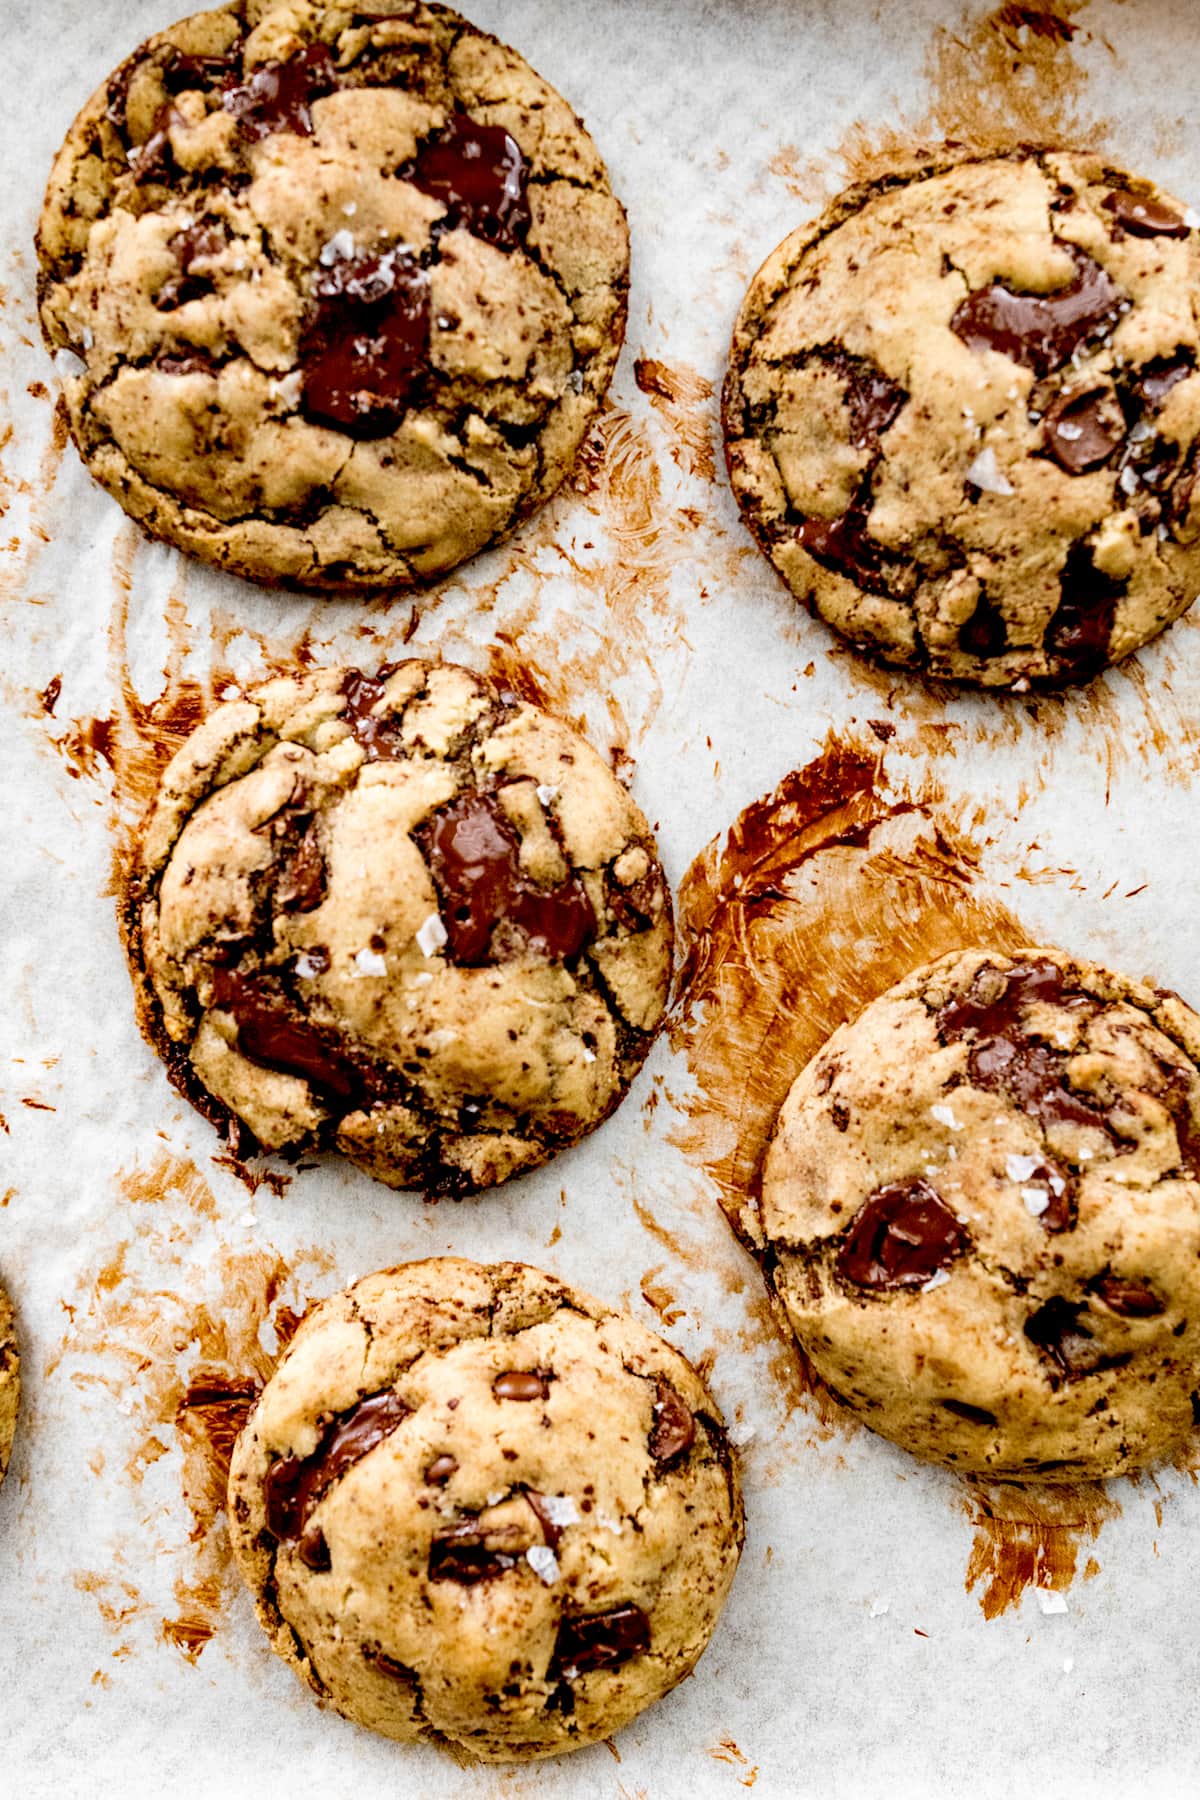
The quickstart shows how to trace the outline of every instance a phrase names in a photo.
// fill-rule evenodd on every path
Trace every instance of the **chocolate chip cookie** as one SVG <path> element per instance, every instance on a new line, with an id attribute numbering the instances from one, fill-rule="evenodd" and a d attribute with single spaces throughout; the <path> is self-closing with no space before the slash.
<path id="1" fill-rule="evenodd" d="M 561 484 L 606 390 L 622 343 L 628 280 L 627 224 L 592 141 L 568 105 L 514 52 L 440 5 L 361 6 L 324 0 L 232 0 L 149 39 L 83 108 L 55 162 L 38 232 L 42 331 L 62 368 L 74 439 L 91 473 L 148 532 L 221 566 L 260 581 L 339 591 L 401 586 L 437 576 L 508 533 Z"/>
<path id="2" fill-rule="evenodd" d="M 985 160 L 936 160 L 842 194 L 820 219 L 787 237 L 754 278 L 736 324 L 723 400 L 728 470 L 747 524 L 791 591 L 862 650 L 941 678 L 1016 689 L 1085 679 L 1146 643 L 1188 607 L 1200 587 L 1200 337 L 1194 296 L 1200 291 L 1200 219 L 1154 185 L 1090 155 L 1027 151 Z"/>
<path id="3" fill-rule="evenodd" d="M 465 1194 L 532 1167 L 593 1129 L 616 1105 L 644 1059 L 664 1011 L 671 978 L 672 919 L 669 893 L 646 820 L 598 754 L 568 726 L 462 668 L 412 659 L 368 675 L 341 668 L 279 679 L 215 708 L 167 767 L 125 895 L 125 932 L 144 1027 L 180 1090 L 232 1135 L 239 1151 L 337 1149 L 386 1184 Z"/>
<path id="4" fill-rule="evenodd" d="M 0 1286 L 0 1483 L 2 1483 L 7 1469 L 16 1427 L 20 1395 L 19 1353 L 16 1340 L 12 1307 L 6 1292 Z"/>
<path id="5" fill-rule="evenodd" d="M 716 1404 L 687 1360 L 643 1326 L 529 1266 L 437 1259 L 380 1272 L 318 1306 L 304 1321 L 239 1438 L 232 1458 L 228 1509 L 237 1560 L 274 1649 L 343 1714 L 396 1740 L 433 1738 L 488 1762 L 558 1754 L 611 1735 L 689 1673 L 709 1641 L 735 1572 L 743 1534 L 738 1481 Z"/>
<path id="6" fill-rule="evenodd" d="M 838 1030 L 799 1076 L 782 1110 L 765 1162 L 761 1204 L 776 1286 L 804 1351 L 837 1395 L 875 1429 L 914 1452 L 964 1470 L 1011 1476 L 1108 1476 L 1139 1468 L 1171 1452 L 1200 1417 L 1200 1018 L 1179 999 L 1053 951 L 1031 950 L 1009 957 L 982 951 L 956 952 L 914 973 Z"/>

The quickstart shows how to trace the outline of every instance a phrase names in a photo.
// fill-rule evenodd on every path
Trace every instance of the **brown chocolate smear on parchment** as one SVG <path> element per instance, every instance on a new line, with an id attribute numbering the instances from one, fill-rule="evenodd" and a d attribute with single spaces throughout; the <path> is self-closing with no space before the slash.
<path id="1" fill-rule="evenodd" d="M 663 420 L 672 436 L 671 456 L 681 472 L 709 483 L 716 480 L 715 448 L 720 439 L 720 423 L 713 381 L 684 363 L 669 364 L 643 355 L 634 362 L 634 374 L 637 385 Z"/>
<path id="2" fill-rule="evenodd" d="M 1017 1606 L 1027 1589 L 1066 1591 L 1076 1576 L 1080 1551 L 1097 1538 L 1104 1523 L 1121 1515 L 1122 1508 L 1103 1482 L 1081 1481 L 1062 1485 L 989 1482 L 980 1478 L 966 1478 L 962 1502 L 975 1533 L 965 1579 L 966 1591 L 979 1590 L 977 1597 L 985 1618 L 990 1620 Z M 1090 1558 L 1084 1577 L 1097 1573 L 1095 1561 Z"/>
<path id="3" fill-rule="evenodd" d="M 97 1544 L 97 1568 L 77 1571 L 76 1585 L 92 1594 L 123 1655 L 133 1652 L 135 1628 L 156 1608 L 140 1584 L 142 1569 L 168 1556 L 173 1561 L 175 1612 L 160 1619 L 159 1635 L 194 1663 L 225 1619 L 239 1585 L 222 1521 L 230 1453 L 251 1406 L 312 1299 L 311 1287 L 330 1289 L 333 1258 L 314 1246 L 289 1259 L 268 1248 L 233 1250 L 222 1243 L 215 1197 L 204 1175 L 191 1160 L 164 1150 L 150 1161 L 115 1172 L 118 1207 L 153 1207 L 160 1221 L 154 1235 L 155 1262 L 130 1269 L 130 1244 L 122 1241 L 81 1278 L 78 1291 L 65 1299 L 70 1324 L 48 1362 L 47 1375 L 62 1368 L 84 1403 L 95 1388 L 133 1407 L 128 1420 L 114 1424 L 111 1406 L 97 1414 L 98 1456 L 123 1489 L 139 1490 L 148 1469 L 172 1450 L 182 1451 L 181 1498 L 189 1539 L 181 1551 L 170 1515 L 156 1526 L 157 1510 L 141 1521 L 136 1536 Z M 145 1236 L 146 1219 L 128 1220 L 131 1238 Z"/>

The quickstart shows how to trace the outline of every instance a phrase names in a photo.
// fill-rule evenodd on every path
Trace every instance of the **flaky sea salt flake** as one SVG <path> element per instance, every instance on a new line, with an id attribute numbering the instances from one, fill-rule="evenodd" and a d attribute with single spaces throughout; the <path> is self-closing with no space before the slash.
<path id="1" fill-rule="evenodd" d="M 416 933 L 416 941 L 423 955 L 428 958 L 438 953 L 448 941 L 448 935 L 439 915 L 435 912 L 430 914 Z"/>
<path id="2" fill-rule="evenodd" d="M 977 456 L 966 472 L 966 481 L 985 492 L 1003 496 L 1013 495 L 1014 489 L 1000 470 L 994 450 L 988 445 Z"/>
<path id="3" fill-rule="evenodd" d="M 533 1545 L 525 1552 L 527 1562 L 545 1585 L 552 1586 L 559 1577 L 560 1570 L 558 1561 L 553 1550 L 548 1545 Z"/>

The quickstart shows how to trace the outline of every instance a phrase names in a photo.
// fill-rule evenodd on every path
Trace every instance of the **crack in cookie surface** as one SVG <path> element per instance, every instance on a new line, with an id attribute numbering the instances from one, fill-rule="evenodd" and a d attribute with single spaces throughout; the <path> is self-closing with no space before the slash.
<path id="1" fill-rule="evenodd" d="M 617 1104 L 648 1051 L 668 998 L 673 934 L 670 895 L 647 823 L 600 757 L 567 726 L 460 668 L 413 659 L 369 675 L 342 669 L 275 681 L 214 711 L 167 768 L 124 900 L 125 931 L 143 1025 L 179 1088 L 209 1117 L 287 1155 L 334 1147 L 389 1184 L 464 1193 L 533 1166 L 594 1128 Z"/>
<path id="2" fill-rule="evenodd" d="M 518 55 L 444 8 L 411 0 L 386 14 L 314 0 L 236 0 L 151 38 L 83 109 L 57 158 L 39 226 L 41 320 L 48 346 L 76 371 L 64 379 L 74 437 L 91 471 L 151 533 L 255 579 L 323 588 L 379 588 L 432 578 L 507 533 L 562 482 L 607 388 L 623 338 L 628 280 L 627 224 L 591 140 L 569 107 Z"/>

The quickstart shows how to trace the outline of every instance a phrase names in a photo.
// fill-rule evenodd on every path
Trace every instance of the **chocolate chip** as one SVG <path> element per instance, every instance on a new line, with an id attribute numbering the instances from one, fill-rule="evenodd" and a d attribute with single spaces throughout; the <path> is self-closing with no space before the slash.
<path id="1" fill-rule="evenodd" d="M 162 79 L 165 90 L 173 96 L 185 91 L 207 91 L 222 83 L 229 83 L 240 70 L 240 45 L 224 55 L 210 57 L 187 55 L 173 48 L 162 70 Z"/>
<path id="2" fill-rule="evenodd" d="M 869 359 L 852 354 L 839 348 L 827 357 L 830 365 L 842 379 L 845 389 L 845 402 L 850 416 L 852 441 L 857 449 L 875 448 L 881 435 L 896 419 L 909 398 L 906 391 L 891 379 Z"/>
<path id="3" fill-rule="evenodd" d="M 945 1410 L 969 1422 L 991 1427 L 995 1426 L 997 1422 L 995 1415 L 986 1409 L 954 1399 L 944 1399 L 940 1403 Z"/>
<path id="4" fill-rule="evenodd" d="M 366 752 L 369 760 L 385 759 L 402 755 L 404 746 L 400 731 L 400 720 L 393 716 L 379 716 L 375 709 L 383 702 L 386 691 L 385 678 L 389 671 L 383 668 L 376 679 L 357 671 L 350 671 L 344 679 L 342 686 L 348 720 L 355 738 Z"/>
<path id="5" fill-rule="evenodd" d="M 493 1393 L 500 1400 L 526 1402 L 547 1398 L 549 1391 L 548 1383 L 540 1372 L 512 1370 L 498 1375 L 493 1383 Z"/>
<path id="6" fill-rule="evenodd" d="M 187 124 L 183 116 L 172 104 L 160 106 L 155 116 L 151 133 L 147 139 L 131 153 L 129 167 L 134 180 L 139 184 L 165 180 L 174 166 L 168 131 L 174 126 Z"/>
<path id="7" fill-rule="evenodd" d="M 591 902 L 579 876 L 572 875 L 552 889 L 539 888 L 520 869 L 520 841 L 494 795 L 489 793 L 470 794 L 437 812 L 417 835 L 438 890 L 450 957 L 461 966 L 480 966 L 493 956 L 493 936 L 500 924 L 516 927 L 524 945 L 544 956 L 566 959 L 576 956 L 595 933 L 597 923 Z"/>
<path id="8" fill-rule="evenodd" d="M 326 890 L 326 868 L 316 826 L 311 822 L 299 840 L 286 851 L 282 860 L 281 872 L 275 886 L 274 895 L 276 906 L 285 913 L 308 913 L 322 903 Z"/>
<path id="9" fill-rule="evenodd" d="M 1064 673 L 1076 679 L 1095 674 L 1106 663 L 1117 606 L 1127 585 L 1099 571 L 1094 565 L 1091 548 L 1076 542 L 1069 552 L 1062 572 L 1059 603 L 1046 632 L 1046 648 L 1061 664 Z"/>
<path id="10" fill-rule="evenodd" d="M 218 969 L 214 976 L 214 1004 L 231 1015 L 237 1027 L 239 1051 L 253 1062 L 301 1078 L 345 1101 L 354 1097 L 358 1085 L 354 1068 L 335 1045 L 328 1043 L 279 989 L 267 986 L 265 980 L 241 975 L 238 971 Z"/>
<path id="11" fill-rule="evenodd" d="M 424 1470 L 424 1480 L 426 1485 L 435 1486 L 444 1486 L 458 1470 L 459 1465 L 456 1459 L 448 1454 L 442 1454 L 433 1460 Z"/>
<path id="12" fill-rule="evenodd" d="M 546 1503 L 547 1497 L 539 1491 L 532 1488 L 526 1488 L 524 1492 L 526 1500 L 538 1521 L 546 1544 L 550 1549 L 556 1549 L 561 1538 L 564 1527 L 556 1523 Z"/>
<path id="13" fill-rule="evenodd" d="M 1017 290 L 997 281 L 968 295 L 956 310 L 950 322 L 952 331 L 974 351 L 996 350 L 1042 377 L 1066 364 L 1081 345 L 1094 338 L 1109 335 L 1130 303 L 1096 260 L 1074 247 L 1065 245 L 1075 264 L 1076 276 L 1065 288 L 1046 294 Z"/>
<path id="14" fill-rule="evenodd" d="M 958 634 L 960 648 L 967 654 L 983 659 L 1001 655 L 1007 648 L 1008 640 L 1006 623 L 999 609 L 984 590 L 980 595 L 972 615 L 960 628 Z"/>
<path id="15" fill-rule="evenodd" d="M 226 248 L 226 240 L 219 229 L 209 224 L 198 223 L 178 233 L 170 241 L 170 247 L 178 260 L 180 271 L 179 277 L 168 280 L 155 296 L 155 306 L 160 310 L 172 310 L 211 291 L 211 283 L 206 279 L 191 276 L 192 265 L 198 260 L 218 255 Z"/>
<path id="16" fill-rule="evenodd" d="M 672 1385 L 661 1377 L 656 1380 L 656 1395 L 653 1405 L 653 1424 L 648 1445 L 650 1455 L 657 1462 L 665 1466 L 678 1460 L 690 1450 L 695 1440 L 695 1421 L 690 1409 Z"/>
<path id="17" fill-rule="evenodd" d="M 404 251 L 396 247 L 381 254 L 341 260 L 322 271 L 312 288 L 317 307 L 301 338 L 300 359 L 304 377 L 304 410 L 311 419 L 366 441 L 394 432 L 429 365 L 429 286 L 427 273 Z"/>
<path id="18" fill-rule="evenodd" d="M 257 66 L 242 84 L 230 80 L 221 96 L 224 109 L 237 119 L 244 134 L 254 142 L 280 132 L 310 137 L 313 129 L 311 106 L 314 99 L 337 89 L 339 82 L 332 58 L 325 44 L 308 45 L 288 61 L 269 61 Z"/>
<path id="19" fill-rule="evenodd" d="M 316 1451 L 305 1460 L 289 1455 L 274 1460 L 263 1481 L 268 1531 L 280 1541 L 303 1540 L 309 1513 L 325 1491 L 351 1467 L 394 1432 L 412 1410 L 391 1390 L 367 1398 L 337 1416 L 327 1428 Z M 310 1544 L 313 1554 L 317 1554 L 315 1539 Z"/>
<path id="20" fill-rule="evenodd" d="M 594 1670 L 615 1667 L 648 1650 L 650 1643 L 649 1619 L 636 1604 L 626 1604 L 599 1614 L 563 1618 L 560 1624 L 547 1678 L 552 1681 L 560 1679 L 571 1681 Z"/>
<path id="21" fill-rule="evenodd" d="M 663 911 L 663 878 L 660 870 L 654 866 L 646 875 L 637 881 L 622 886 L 610 869 L 605 874 L 605 893 L 608 909 L 616 920 L 628 930 L 635 931 L 647 929 Z"/>
<path id="22" fill-rule="evenodd" d="M 467 1586 L 499 1576 L 516 1565 L 526 1545 L 518 1529 L 512 1525 L 488 1529 L 480 1526 L 477 1521 L 466 1521 L 436 1533 L 431 1544 L 428 1567 L 430 1581 L 450 1581 Z"/>
<path id="23" fill-rule="evenodd" d="M 1153 359 L 1133 372 L 1132 389 L 1146 407 L 1159 407 L 1174 387 L 1194 373 L 1195 365 L 1191 351 L 1182 350 L 1177 355 Z"/>
<path id="24" fill-rule="evenodd" d="M 1123 1317 L 1144 1318 L 1159 1316 L 1165 1311 L 1165 1304 L 1148 1283 L 1106 1273 L 1089 1283 L 1089 1289 L 1112 1311 Z"/>
<path id="25" fill-rule="evenodd" d="M 531 220 L 526 196 L 527 166 L 519 145 L 503 127 L 478 123 L 464 113 L 457 113 L 440 135 L 427 141 L 406 173 L 411 183 L 446 206 L 450 224 L 461 227 L 501 248 L 514 248 L 524 239 Z"/>
<path id="26" fill-rule="evenodd" d="M 1043 425 L 1043 439 L 1046 450 L 1067 473 L 1078 475 L 1101 467 L 1109 460 L 1125 437 L 1125 419 L 1114 391 L 1106 383 L 1089 388 L 1064 391 L 1046 413 Z"/>
<path id="27" fill-rule="evenodd" d="M 923 1286 L 933 1275 L 953 1261 L 971 1241 L 965 1229 L 924 1178 L 918 1177 L 882 1188 L 870 1196 L 855 1215 L 838 1250 L 835 1265 L 840 1277 L 858 1287 L 879 1290 Z"/>
<path id="28" fill-rule="evenodd" d="M 1190 229 L 1185 219 L 1177 211 L 1147 194 L 1139 194 L 1124 189 L 1111 191 L 1102 204 L 1115 218 L 1120 228 L 1128 234 L 1142 238 L 1165 236 L 1173 238 L 1187 238 Z"/>
<path id="29" fill-rule="evenodd" d="M 297 1553 L 301 1561 L 313 1572 L 327 1572 L 332 1566 L 331 1556 L 324 1536 L 319 1527 L 309 1526 L 303 1532 L 298 1542 Z"/>
<path id="30" fill-rule="evenodd" d="M 1120 1359 L 1106 1358 L 1081 1318 L 1085 1310 L 1082 1304 L 1072 1303 L 1056 1295 L 1042 1305 L 1027 1321 L 1024 1329 L 1026 1338 L 1049 1357 L 1064 1378 L 1077 1378 L 1114 1365 Z"/>
<path id="31" fill-rule="evenodd" d="M 1158 1099 L 1164 1104 L 1171 1115 L 1176 1134 L 1178 1153 L 1178 1165 L 1184 1174 L 1192 1179 L 1200 1179 L 1200 1129 L 1197 1125 L 1194 1104 L 1195 1080 L 1183 1069 L 1172 1065 L 1164 1070 L 1165 1078 L 1161 1087 L 1155 1091 Z"/>
<path id="32" fill-rule="evenodd" d="M 885 548 L 872 538 L 867 530 L 868 510 L 865 493 L 861 492 L 844 514 L 833 520 L 805 519 L 796 530 L 797 539 L 806 552 L 823 566 L 853 582 L 864 591 L 887 596 L 893 591 L 889 571 L 892 560 Z"/>
<path id="33" fill-rule="evenodd" d="M 1022 1188 L 1040 1188 L 1045 1195 L 1047 1203 L 1043 1211 L 1036 1215 L 1041 1226 L 1050 1233 L 1057 1233 L 1071 1227 L 1074 1221 L 1073 1203 L 1076 1183 L 1073 1175 L 1051 1157 L 1037 1164 L 1021 1184 Z M 1094 1125 L 1099 1122 L 1089 1113 L 1085 1122 Z"/>

